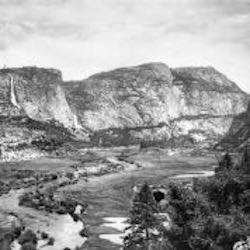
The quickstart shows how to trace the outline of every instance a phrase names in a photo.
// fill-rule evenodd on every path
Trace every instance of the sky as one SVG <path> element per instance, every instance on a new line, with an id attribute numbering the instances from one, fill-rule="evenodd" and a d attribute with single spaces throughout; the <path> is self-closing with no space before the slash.
<path id="1" fill-rule="evenodd" d="M 14 67 L 25 66 L 53 67 L 61 70 L 65 80 L 85 78 L 92 74 L 117 68 L 136 65 L 151 62 L 163 62 L 171 67 L 190 66 L 213 66 L 234 81 L 244 90 L 250 93 L 250 0 L 0 0 L 0 66 Z"/>

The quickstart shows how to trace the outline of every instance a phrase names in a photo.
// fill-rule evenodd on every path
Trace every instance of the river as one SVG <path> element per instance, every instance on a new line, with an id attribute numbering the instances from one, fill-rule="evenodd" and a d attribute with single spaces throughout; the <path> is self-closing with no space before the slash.
<path id="1" fill-rule="evenodd" d="M 84 227 L 83 222 L 79 220 L 76 223 L 69 214 L 61 215 L 54 213 L 49 213 L 31 208 L 18 205 L 19 201 L 19 196 L 26 192 L 30 191 L 30 187 L 28 189 L 12 190 L 7 194 L 0 196 L 0 212 L 2 209 L 6 213 L 13 213 L 17 214 L 20 218 L 24 219 L 26 225 L 27 225 L 26 229 L 31 229 L 35 232 L 46 232 L 49 236 L 55 239 L 54 245 L 50 246 L 46 244 L 47 242 L 43 240 L 38 241 L 38 249 L 48 250 L 63 249 L 67 247 L 71 249 L 82 246 L 86 239 L 79 235 L 79 233 Z M 14 241 L 12 245 L 12 250 L 20 250 L 21 248 L 17 241 Z"/>

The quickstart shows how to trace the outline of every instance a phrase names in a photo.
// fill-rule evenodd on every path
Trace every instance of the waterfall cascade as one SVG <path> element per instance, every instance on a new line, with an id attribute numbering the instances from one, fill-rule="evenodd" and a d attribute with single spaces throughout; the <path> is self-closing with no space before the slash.
<path id="1" fill-rule="evenodd" d="M 21 109 L 21 106 L 18 104 L 15 92 L 14 85 L 14 80 L 12 76 L 10 75 L 9 74 L 10 80 L 10 101 L 13 105 L 14 106 L 19 109 Z"/>
<path id="2" fill-rule="evenodd" d="M 74 113 L 73 117 L 74 121 L 73 119 L 74 127 L 76 130 L 78 129 L 81 129 L 82 128 L 78 121 L 77 117 Z"/>

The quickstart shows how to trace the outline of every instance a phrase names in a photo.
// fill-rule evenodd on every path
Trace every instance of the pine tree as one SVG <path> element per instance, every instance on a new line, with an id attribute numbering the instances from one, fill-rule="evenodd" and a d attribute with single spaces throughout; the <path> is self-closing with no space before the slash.
<path id="1" fill-rule="evenodd" d="M 248 143 L 244 150 L 241 161 L 241 170 L 246 174 L 250 174 L 250 144 L 248 141 Z"/>
<path id="2" fill-rule="evenodd" d="M 233 164 L 230 154 L 227 152 L 223 157 L 221 161 L 220 160 L 218 168 L 214 171 L 216 171 L 216 173 L 228 171 L 232 170 L 233 166 Z"/>
<path id="3" fill-rule="evenodd" d="M 156 229 L 159 223 L 157 219 L 156 213 L 158 213 L 157 205 L 150 187 L 147 183 L 144 183 L 139 193 L 135 197 L 133 201 L 133 206 L 130 212 L 130 220 L 129 218 L 130 227 L 127 228 L 130 229 L 130 233 L 124 239 L 124 249 L 143 249 L 148 250 L 150 243 L 157 237 L 152 233 L 154 229 Z"/>

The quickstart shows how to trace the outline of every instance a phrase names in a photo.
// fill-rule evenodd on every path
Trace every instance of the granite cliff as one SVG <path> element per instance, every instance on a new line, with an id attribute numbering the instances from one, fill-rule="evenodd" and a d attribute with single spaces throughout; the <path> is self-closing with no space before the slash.
<path id="1" fill-rule="evenodd" d="M 246 111 L 234 117 L 230 128 L 223 139 L 218 143 L 217 147 L 222 147 L 227 149 L 230 151 L 232 151 L 244 149 L 247 144 L 249 144 L 250 138 L 250 102 Z"/>
<path id="2" fill-rule="evenodd" d="M 55 120 L 67 127 L 71 127 L 73 124 L 73 115 L 69 107 L 62 89 L 60 85 L 62 81 L 61 73 L 59 71 L 52 69 L 44 69 L 33 67 L 27 67 L 25 68 L 3 69 L 0 72 L 0 114 L 5 117 L 9 116 L 14 117 L 26 116 L 34 120 L 41 121 L 46 121 Z"/>
<path id="3" fill-rule="evenodd" d="M 67 82 L 63 84 L 70 107 L 77 115 L 79 123 L 82 127 L 89 131 L 91 139 L 100 145 L 123 144 L 142 142 L 146 144 L 162 144 L 166 145 L 191 144 L 202 141 L 204 145 L 210 145 L 221 139 L 228 131 L 235 116 L 244 112 L 247 108 L 248 96 L 233 82 L 212 67 L 192 67 L 172 69 L 161 63 L 152 63 L 134 67 L 122 68 L 94 75 L 85 80 L 77 82 Z"/>
<path id="4" fill-rule="evenodd" d="M 74 117 L 69 107 L 62 89 L 60 85 L 62 81 L 61 73 L 53 69 L 45 69 L 33 67 L 2 69 L 0 71 L 0 141 L 2 158 L 6 160 L 14 158 L 25 158 L 28 154 L 30 158 L 41 154 L 39 150 L 31 150 L 33 143 L 58 132 L 58 126 L 62 130 L 67 130 L 63 128 L 72 128 L 74 123 Z"/>
<path id="5" fill-rule="evenodd" d="M 60 71 L 53 69 L 47 69 L 32 67 L 5 69 L 0 69 L 0 111 L 1 123 L 0 134 L 1 154 L 6 156 L 8 151 L 15 151 L 20 148 L 25 149 L 47 142 L 47 138 L 55 135 L 62 140 L 73 136 L 79 140 L 89 140 L 88 144 L 102 146 L 135 144 L 165 146 L 174 147 L 200 145 L 207 147 L 213 146 L 232 130 L 232 127 L 236 121 L 242 121 L 248 105 L 249 96 L 245 93 L 233 82 L 212 67 L 202 67 L 170 68 L 166 65 L 161 63 L 151 63 L 133 67 L 123 68 L 97 74 L 81 81 L 63 82 Z M 32 151 L 34 156 L 41 153 Z"/>

